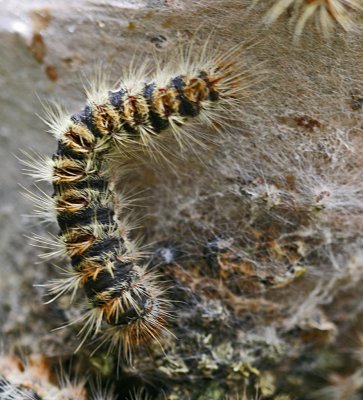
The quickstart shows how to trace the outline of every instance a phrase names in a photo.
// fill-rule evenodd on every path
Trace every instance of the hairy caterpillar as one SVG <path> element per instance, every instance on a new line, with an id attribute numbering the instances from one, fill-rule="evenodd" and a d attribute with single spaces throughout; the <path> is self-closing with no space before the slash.
<path id="1" fill-rule="evenodd" d="M 58 149 L 53 158 L 41 163 L 49 167 L 45 170 L 36 168 L 30 173 L 38 179 L 48 179 L 53 185 L 54 195 L 46 201 L 51 212 L 55 213 L 60 229 L 56 252 L 63 252 L 71 258 L 72 269 L 69 278 L 52 283 L 49 291 L 57 297 L 69 290 L 74 292 L 80 287 L 84 288 L 88 301 L 89 309 L 81 319 L 83 326 L 80 332 L 84 335 L 81 345 L 89 335 L 98 333 L 105 324 L 109 327 L 104 331 L 104 342 L 111 342 L 111 348 L 130 359 L 132 351 L 150 340 L 159 340 L 167 331 L 166 325 L 168 300 L 163 298 L 163 290 L 154 275 L 138 264 L 138 259 L 133 250 L 136 246 L 125 231 L 120 230 L 115 217 L 115 197 L 107 166 L 108 157 L 111 152 L 127 149 L 135 144 L 147 148 L 165 132 L 171 132 L 181 145 L 195 139 L 189 132 L 190 122 L 197 119 L 217 126 L 231 108 L 238 109 L 239 100 L 250 83 L 243 79 L 245 71 L 237 67 L 237 55 L 241 46 L 239 45 L 226 53 L 211 52 L 204 46 L 197 61 L 192 61 L 192 51 L 182 52 L 181 63 L 157 68 L 156 73 L 148 78 L 123 80 L 117 89 L 112 91 L 97 90 L 88 96 L 88 104 L 81 112 L 70 117 L 62 116 L 59 107 L 47 122 L 58 141 Z M 32 169 L 32 161 L 27 165 Z"/>
<path id="2" fill-rule="evenodd" d="M 0 400 L 86 400 L 86 390 L 82 382 L 72 384 L 66 380 L 62 385 L 58 386 L 51 382 L 51 373 L 50 368 L 45 358 L 41 357 L 30 357 L 26 362 L 22 362 L 17 356 L 6 356 L 2 355 L 0 358 Z"/>
<path id="3" fill-rule="evenodd" d="M 277 0 L 268 13 L 266 17 L 266 23 L 272 23 L 278 19 L 284 11 L 286 11 L 289 7 L 293 7 L 294 17 L 292 18 L 296 21 L 295 34 L 296 36 L 300 36 L 303 31 L 308 20 L 313 18 L 324 34 L 330 32 L 336 23 L 346 31 L 350 30 L 354 24 L 354 12 L 363 12 L 363 0 Z"/>

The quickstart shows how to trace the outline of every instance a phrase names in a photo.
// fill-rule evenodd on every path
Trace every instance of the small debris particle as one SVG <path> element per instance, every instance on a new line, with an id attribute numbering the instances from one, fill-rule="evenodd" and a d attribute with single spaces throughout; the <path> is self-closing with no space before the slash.
<path id="1" fill-rule="evenodd" d="M 48 77 L 51 81 L 57 81 L 59 77 L 58 75 L 55 67 L 51 65 L 47 65 L 45 71 Z"/>
<path id="2" fill-rule="evenodd" d="M 167 43 L 168 39 L 163 35 L 157 35 L 159 36 L 155 36 L 150 39 L 150 42 L 154 44 L 156 48 L 161 49 L 165 47 Z"/>
<path id="3" fill-rule="evenodd" d="M 309 131 L 313 131 L 315 128 L 319 128 L 321 127 L 321 123 L 318 120 L 311 117 L 307 115 L 302 115 L 304 116 L 295 116 L 293 119 L 296 124 L 300 127 L 302 127 L 308 129 Z"/>
<path id="4" fill-rule="evenodd" d="M 129 31 L 133 31 L 136 30 L 136 25 L 135 23 L 130 21 L 128 25 L 128 29 Z"/>
<path id="5" fill-rule="evenodd" d="M 170 18 L 167 18 L 162 22 L 161 27 L 164 28 L 169 28 L 173 27 L 174 23 L 174 22 L 173 18 L 169 17 Z"/>
<path id="6" fill-rule="evenodd" d="M 33 35 L 32 41 L 30 46 L 30 50 L 32 53 L 35 59 L 40 63 L 42 63 L 44 59 L 46 52 L 46 46 L 43 39 L 42 35 L 38 32 L 34 32 Z"/>
<path id="7" fill-rule="evenodd" d="M 144 19 L 148 19 L 152 17 L 154 14 L 155 13 L 151 10 L 149 10 L 143 17 Z"/>
<path id="8" fill-rule="evenodd" d="M 352 106 L 353 110 L 358 111 L 363 109 L 363 98 L 355 98 L 357 99 L 353 99 Z"/>

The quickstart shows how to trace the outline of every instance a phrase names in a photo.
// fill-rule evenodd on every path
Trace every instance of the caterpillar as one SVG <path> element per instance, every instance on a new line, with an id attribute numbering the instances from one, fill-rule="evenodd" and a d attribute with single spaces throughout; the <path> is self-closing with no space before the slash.
<path id="1" fill-rule="evenodd" d="M 137 247 L 125 230 L 121 230 L 115 214 L 117 200 L 110 177 L 108 162 L 111 153 L 126 150 L 135 145 L 148 149 L 165 134 L 174 136 L 182 148 L 188 141 L 197 140 L 190 130 L 194 120 L 214 125 L 218 128 L 230 110 L 238 111 L 241 99 L 250 83 L 245 70 L 238 67 L 238 55 L 242 45 L 238 45 L 225 53 L 209 50 L 205 45 L 196 60 L 191 49 L 179 53 L 179 63 L 162 67 L 158 65 L 154 74 L 146 78 L 123 79 L 117 89 L 109 91 L 98 88 L 88 95 L 88 105 L 80 112 L 70 117 L 63 115 L 59 107 L 48 117 L 47 124 L 58 141 L 58 150 L 51 159 L 43 160 L 36 165 L 32 162 L 27 163 L 29 173 L 38 180 L 49 180 L 53 186 L 54 194 L 41 203 L 42 208 L 46 202 L 50 211 L 55 214 L 60 230 L 55 253 L 63 252 L 71 259 L 72 270 L 66 280 L 57 280 L 50 284 L 50 292 L 56 297 L 67 291 L 75 291 L 83 287 L 88 300 L 88 310 L 78 321 L 83 323 L 80 333 L 83 337 L 82 344 L 90 334 L 95 335 L 103 329 L 102 343 L 108 342 L 112 350 L 130 360 L 133 351 L 149 341 L 158 341 L 168 333 L 166 325 L 170 312 L 167 307 L 171 300 L 164 298 L 164 291 L 154 274 L 139 264 L 139 258 L 133 249 Z M 39 169 L 40 164 L 48 167 Z"/>
<path id="2" fill-rule="evenodd" d="M 61 372 L 60 376 L 57 376 L 56 382 L 54 382 L 52 367 L 48 359 L 41 355 L 31 355 L 25 359 L 14 355 L 8 355 L 2 354 L 0 357 L 0 400 L 101 400 L 116 400 L 116 394 L 113 389 L 108 385 L 102 388 L 100 379 L 91 380 L 89 390 L 86 389 L 86 381 L 77 379 L 73 383 Z"/>
<path id="3" fill-rule="evenodd" d="M 266 16 L 265 21 L 269 24 L 275 22 L 289 7 L 293 7 L 294 17 L 292 18 L 296 21 L 295 32 L 296 37 L 300 36 L 304 29 L 306 24 L 309 19 L 315 19 L 316 23 L 325 35 L 336 25 L 338 25 L 346 31 L 351 30 L 354 25 L 354 13 L 363 12 L 363 0 L 277 0 L 271 8 Z"/>
<path id="4" fill-rule="evenodd" d="M 24 362 L 19 358 L 15 356 L 9 356 L 1 355 L 0 360 L 0 400 L 86 400 L 86 391 L 83 382 L 72 384 L 66 380 L 62 385 L 58 386 L 51 382 L 51 374 L 50 367 L 46 359 L 41 356 L 34 356 L 30 357 Z"/>

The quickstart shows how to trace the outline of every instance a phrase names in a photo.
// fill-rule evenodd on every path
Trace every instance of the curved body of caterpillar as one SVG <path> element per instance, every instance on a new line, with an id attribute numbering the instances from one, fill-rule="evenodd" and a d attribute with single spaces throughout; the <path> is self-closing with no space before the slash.
<path id="1" fill-rule="evenodd" d="M 70 118 L 61 118 L 57 115 L 47 122 L 58 141 L 58 150 L 50 162 L 51 173 L 38 172 L 34 174 L 40 178 L 49 177 L 53 185 L 54 193 L 51 203 L 60 228 L 59 238 L 66 254 L 70 257 L 73 270 L 70 277 L 63 282 L 56 282 L 50 289 L 57 296 L 67 291 L 84 287 L 89 303 L 89 310 L 81 319 L 84 325 L 81 331 L 85 340 L 90 334 L 99 332 L 104 321 L 110 326 L 105 332 L 105 340 L 109 342 L 127 357 L 131 357 L 131 351 L 151 338 L 156 340 L 166 332 L 165 323 L 168 314 L 161 290 L 153 275 L 137 264 L 137 260 L 130 250 L 133 246 L 126 233 L 120 230 L 114 215 L 114 195 L 108 179 L 106 162 L 108 153 L 117 147 L 126 148 L 132 143 L 146 145 L 161 133 L 169 128 L 179 141 L 183 142 L 182 129 L 190 118 L 200 116 L 203 121 L 218 122 L 218 116 L 226 113 L 225 106 L 234 102 L 245 88 L 241 83 L 242 72 L 235 69 L 230 59 L 235 54 L 234 49 L 217 60 L 197 63 L 192 66 L 185 63 L 185 73 L 168 76 L 168 70 L 161 70 L 152 78 L 147 81 L 121 85 L 117 90 L 96 95 L 97 101 L 91 95 L 84 110 Z M 204 49 L 201 59 L 206 55 Z"/>
<path id="2" fill-rule="evenodd" d="M 108 149 L 107 143 L 111 141 L 114 131 L 108 123 L 106 128 L 104 109 L 101 106 L 92 111 L 87 108 L 82 112 L 72 117 L 70 125 L 59 137 L 58 150 L 52 159 L 53 167 L 52 179 L 54 191 L 53 195 L 57 219 L 60 229 L 59 239 L 64 245 L 66 254 L 70 257 L 73 270 L 70 286 L 76 289 L 83 286 L 88 299 L 90 311 L 83 317 L 86 321 L 82 331 L 86 337 L 93 331 L 99 331 L 103 321 L 112 326 L 116 326 L 122 334 L 121 341 L 127 356 L 131 347 L 140 345 L 149 336 L 158 336 L 164 325 L 165 312 L 160 299 L 160 293 L 144 269 L 136 265 L 136 260 L 129 252 L 127 235 L 121 233 L 114 216 L 114 205 L 113 196 L 103 166 L 105 153 Z"/>
<path id="3" fill-rule="evenodd" d="M 350 30 L 354 24 L 354 12 L 363 12 L 363 0 L 276 0 L 274 5 L 269 11 L 266 17 L 266 22 L 271 23 L 278 19 L 283 12 L 290 7 L 293 7 L 294 15 L 296 22 L 295 32 L 296 36 L 300 36 L 308 20 L 315 17 L 317 23 L 326 35 L 333 27 L 336 24 L 340 25 L 346 31 Z"/>

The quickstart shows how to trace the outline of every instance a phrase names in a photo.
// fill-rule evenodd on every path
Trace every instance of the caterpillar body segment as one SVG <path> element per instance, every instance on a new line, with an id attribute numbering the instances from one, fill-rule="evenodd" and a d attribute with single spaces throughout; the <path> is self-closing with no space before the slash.
<path id="1" fill-rule="evenodd" d="M 237 68 L 237 62 L 234 58 L 240 49 L 240 45 L 221 55 L 212 50 L 208 57 L 204 47 L 197 61 L 192 62 L 191 49 L 179 55 L 182 61 L 178 64 L 169 63 L 164 67 L 159 65 L 151 76 L 137 81 L 131 77 L 122 81 L 117 89 L 107 94 L 105 104 L 99 104 L 90 102 L 92 109 L 96 114 L 97 126 L 104 125 L 99 118 L 98 110 L 102 109 L 107 118 L 107 124 L 113 127 L 117 126 L 119 130 L 113 136 L 117 151 L 127 151 L 134 144 L 145 146 L 148 151 L 152 144 L 157 142 L 160 133 L 171 134 L 177 141 L 181 148 L 194 146 L 202 133 L 193 131 L 193 124 L 198 121 L 215 127 L 219 130 L 222 121 L 227 121 L 233 111 L 239 110 L 240 98 L 245 95 L 247 87 L 251 85 L 251 77 L 247 78 L 243 72 Z"/>

